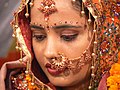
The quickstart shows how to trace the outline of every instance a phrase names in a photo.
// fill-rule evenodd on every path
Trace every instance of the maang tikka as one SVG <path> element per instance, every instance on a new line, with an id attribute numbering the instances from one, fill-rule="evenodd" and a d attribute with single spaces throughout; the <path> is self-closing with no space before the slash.
<path id="1" fill-rule="evenodd" d="M 57 8 L 55 6 L 55 2 L 52 0 L 43 0 L 43 2 L 41 2 L 41 5 L 38 9 L 44 14 L 44 19 L 48 27 L 49 14 L 50 15 L 56 12 L 57 10 Z"/>

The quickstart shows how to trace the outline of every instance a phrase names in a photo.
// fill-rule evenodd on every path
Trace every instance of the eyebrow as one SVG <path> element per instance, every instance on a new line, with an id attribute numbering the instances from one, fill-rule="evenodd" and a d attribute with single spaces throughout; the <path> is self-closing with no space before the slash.
<path id="1" fill-rule="evenodd" d="M 44 27 L 31 24 L 30 27 L 36 29 L 40 30 L 44 30 Z"/>
<path id="2" fill-rule="evenodd" d="M 64 25 L 53 26 L 53 29 L 57 29 L 68 28 L 82 28 L 82 26 L 78 26 L 66 24 L 62 24 Z"/>
<path id="3" fill-rule="evenodd" d="M 64 25 L 52 26 L 53 29 L 59 29 L 72 28 L 82 28 L 82 26 L 71 25 L 67 24 L 62 24 Z M 31 23 L 30 27 L 36 29 L 41 30 L 45 30 L 45 28 L 41 26 L 33 25 Z"/>

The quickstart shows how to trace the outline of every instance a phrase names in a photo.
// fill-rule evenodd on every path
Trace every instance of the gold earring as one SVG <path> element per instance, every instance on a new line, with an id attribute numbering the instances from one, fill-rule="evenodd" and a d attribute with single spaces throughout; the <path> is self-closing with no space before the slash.
<path id="1" fill-rule="evenodd" d="M 29 16 L 28 6 L 28 2 L 25 3 L 26 5 L 25 4 L 26 8 L 26 12 L 25 15 L 27 19 Z"/>
<path id="2" fill-rule="evenodd" d="M 84 3 L 82 2 L 81 14 L 82 18 L 85 14 L 84 7 Z"/>
<path id="3" fill-rule="evenodd" d="M 33 7 L 34 3 L 33 4 L 34 0 L 31 0 L 30 4 L 29 2 L 30 7 Z"/>
<path id="4" fill-rule="evenodd" d="M 94 88 L 94 86 L 96 82 L 95 81 L 95 76 L 96 78 L 95 74 L 96 70 L 95 68 L 98 63 L 96 59 L 97 58 L 96 55 L 97 51 L 96 53 L 97 49 L 96 51 L 97 45 L 97 30 L 96 32 L 97 28 L 97 21 L 95 19 L 94 24 L 94 28 L 93 32 L 94 36 L 93 47 L 92 59 L 91 70 L 91 77 L 90 84 L 88 88 L 90 90 L 93 88 Z"/>

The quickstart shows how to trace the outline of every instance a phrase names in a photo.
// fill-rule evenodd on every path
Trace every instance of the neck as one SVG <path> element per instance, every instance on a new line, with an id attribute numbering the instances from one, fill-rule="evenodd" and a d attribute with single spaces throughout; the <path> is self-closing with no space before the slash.
<path id="1" fill-rule="evenodd" d="M 89 79 L 85 80 L 86 81 L 82 80 L 85 82 L 76 83 L 78 84 L 71 86 L 62 88 L 64 89 L 62 90 L 88 90 L 89 83 Z"/>

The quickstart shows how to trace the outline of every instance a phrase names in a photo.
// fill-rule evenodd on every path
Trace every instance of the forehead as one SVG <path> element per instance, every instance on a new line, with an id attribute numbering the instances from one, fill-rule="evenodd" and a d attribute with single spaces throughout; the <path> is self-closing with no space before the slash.
<path id="1" fill-rule="evenodd" d="M 50 20 L 49 18 L 49 22 L 50 24 L 55 23 L 62 21 L 67 21 L 70 22 L 68 21 L 76 22 L 80 22 L 84 20 L 82 19 L 84 18 L 80 17 L 79 11 L 76 11 L 73 7 L 72 2 L 71 4 L 71 0 L 54 0 L 55 4 L 56 9 L 57 7 L 57 12 L 54 13 L 49 16 Z M 43 14 L 38 8 L 41 6 L 41 2 L 43 2 L 43 0 L 34 0 L 34 5 L 31 9 L 31 22 L 42 23 L 40 24 L 45 24 L 44 16 L 44 12 Z"/>

